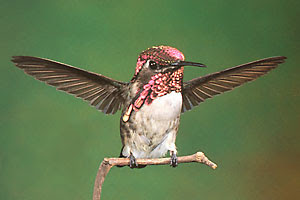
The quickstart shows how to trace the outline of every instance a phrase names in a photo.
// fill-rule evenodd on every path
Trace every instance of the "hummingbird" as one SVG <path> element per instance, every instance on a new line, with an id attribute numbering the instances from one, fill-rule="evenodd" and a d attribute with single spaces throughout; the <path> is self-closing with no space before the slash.
<path id="1" fill-rule="evenodd" d="M 114 114 L 121 109 L 120 126 L 120 134 L 122 143 L 122 147 L 120 157 L 130 158 L 130 168 L 141 168 L 145 166 L 137 166 L 136 158 L 156 158 L 163 157 L 169 152 L 171 157 L 170 165 L 174 167 L 178 166 L 177 153 L 175 142 L 180 121 L 181 114 L 193 108 L 208 99 L 242 85 L 247 82 L 252 81 L 274 69 L 287 58 L 283 56 L 271 57 L 251 62 L 233 67 L 217 72 L 183 82 L 184 66 L 207 67 L 202 63 L 185 61 L 184 53 L 173 47 L 161 45 L 149 48 L 141 52 L 138 57 L 133 78 L 128 82 L 124 82 L 112 79 L 103 75 L 91 72 L 58 62 L 43 58 L 28 56 L 13 56 L 12 61 L 18 68 L 22 69 L 25 73 L 58 89 L 66 92 L 89 102 L 92 106 L 106 114 Z"/>

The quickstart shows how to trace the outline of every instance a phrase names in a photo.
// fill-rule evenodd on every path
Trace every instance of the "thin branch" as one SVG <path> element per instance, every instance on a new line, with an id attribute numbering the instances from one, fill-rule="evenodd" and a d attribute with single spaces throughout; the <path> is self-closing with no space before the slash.
<path id="1" fill-rule="evenodd" d="M 130 162 L 129 158 L 104 158 L 99 168 L 95 181 L 93 197 L 93 200 L 100 200 L 101 196 L 102 186 L 106 176 L 111 168 L 114 166 L 128 166 Z M 211 161 L 201 152 L 198 152 L 192 155 L 178 157 L 178 163 L 186 163 L 195 162 L 204 164 L 212 168 L 212 169 L 216 169 L 217 165 Z M 170 164 L 171 160 L 171 158 L 157 158 L 153 159 L 136 159 L 137 164 L 140 165 L 163 165 Z"/>

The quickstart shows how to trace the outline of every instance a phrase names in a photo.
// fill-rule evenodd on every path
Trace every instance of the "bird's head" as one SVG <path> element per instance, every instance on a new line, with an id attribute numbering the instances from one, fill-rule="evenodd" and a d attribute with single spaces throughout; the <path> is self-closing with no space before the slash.
<path id="1" fill-rule="evenodd" d="M 184 66 L 191 66 L 204 67 L 206 66 L 200 63 L 189 62 L 185 61 L 185 58 L 182 52 L 175 48 L 168 46 L 164 46 L 155 46 L 147 49 L 140 54 L 138 58 L 135 73 L 131 81 L 131 82 L 136 84 L 139 89 L 137 91 L 137 103 L 134 104 L 135 108 L 139 108 L 146 100 L 146 104 L 150 104 L 154 99 L 158 97 L 163 96 L 173 91 L 177 92 L 181 92 L 183 76 Z"/>
<path id="2" fill-rule="evenodd" d="M 160 45 L 162 46 L 154 46 L 145 50 L 145 51 L 141 52 L 137 60 L 136 68 L 135 73 L 133 79 L 134 81 L 139 75 L 154 76 L 160 74 L 168 74 L 170 75 L 174 73 L 183 75 L 183 66 L 193 66 L 204 67 L 206 66 L 200 63 L 190 62 L 185 61 L 184 54 L 174 47 L 166 46 Z"/>

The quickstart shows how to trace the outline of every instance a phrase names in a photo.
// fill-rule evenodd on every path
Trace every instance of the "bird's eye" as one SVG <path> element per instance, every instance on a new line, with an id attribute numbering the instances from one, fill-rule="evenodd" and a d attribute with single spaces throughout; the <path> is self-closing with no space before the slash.
<path id="1" fill-rule="evenodd" d="M 149 61 L 149 65 L 150 69 L 155 70 L 159 69 L 159 65 L 154 61 Z"/>

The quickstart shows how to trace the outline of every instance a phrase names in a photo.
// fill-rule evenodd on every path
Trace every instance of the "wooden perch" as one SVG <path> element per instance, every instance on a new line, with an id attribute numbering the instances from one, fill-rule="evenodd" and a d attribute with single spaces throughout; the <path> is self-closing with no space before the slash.
<path id="1" fill-rule="evenodd" d="M 111 168 L 114 166 L 128 166 L 130 162 L 129 158 L 104 158 L 104 159 L 100 165 L 95 181 L 94 188 L 93 196 L 93 200 L 100 200 L 102 187 L 104 181 L 106 176 Z M 204 164 L 212 168 L 212 169 L 216 169 L 217 165 L 211 161 L 201 152 L 198 152 L 192 155 L 178 157 L 178 163 L 186 163 L 195 162 Z M 169 165 L 171 161 L 171 158 L 156 158 L 154 159 L 136 159 L 137 164 L 140 165 Z"/>

